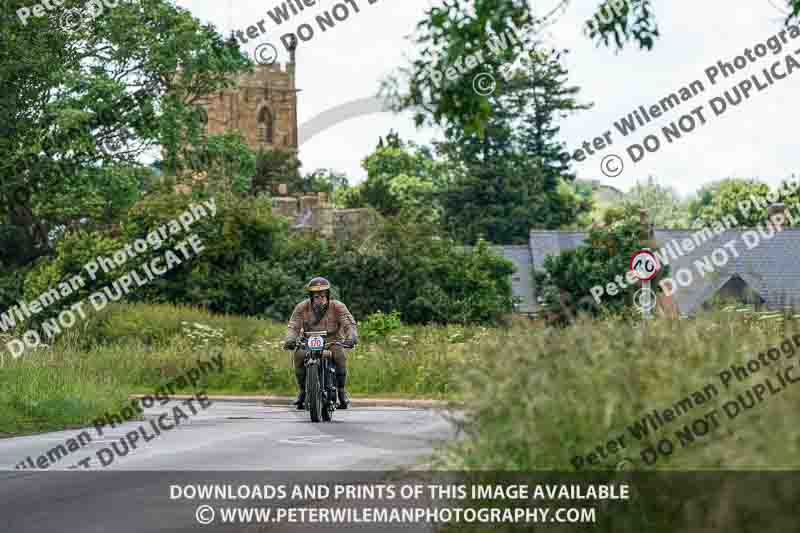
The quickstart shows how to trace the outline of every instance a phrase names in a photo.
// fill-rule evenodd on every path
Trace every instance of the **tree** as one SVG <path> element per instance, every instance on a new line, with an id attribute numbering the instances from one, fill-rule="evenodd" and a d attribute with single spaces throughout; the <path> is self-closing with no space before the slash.
<path id="1" fill-rule="evenodd" d="M 274 185 L 285 183 L 290 190 L 297 191 L 301 182 L 300 171 L 301 163 L 293 152 L 282 150 L 262 150 L 257 153 L 256 170 L 255 175 L 252 180 L 251 192 L 254 196 L 263 193 L 271 194 Z"/>
<path id="2" fill-rule="evenodd" d="M 256 157 L 245 142 L 240 131 L 209 135 L 203 144 L 197 147 L 191 152 L 192 168 L 201 169 L 207 188 L 211 193 L 220 192 L 224 194 L 233 194 L 244 195 L 251 191 L 253 186 L 252 181 L 257 168 Z"/>
<path id="3" fill-rule="evenodd" d="M 794 213 L 800 208 L 800 193 L 796 179 L 793 175 L 790 183 L 786 179 L 776 187 L 771 189 L 767 184 L 754 179 L 730 178 L 712 183 L 701 188 L 689 205 L 689 210 L 694 219 L 694 225 L 698 228 L 726 218 L 730 221 L 736 220 L 735 227 L 746 228 L 761 225 L 768 219 L 770 204 L 779 202 Z"/>
<path id="4" fill-rule="evenodd" d="M 429 148 L 400 140 L 398 135 L 390 132 L 386 142 L 381 138 L 375 151 L 364 159 L 362 166 L 367 172 L 367 179 L 362 183 L 346 191 L 340 198 L 346 207 L 372 207 L 385 216 L 396 216 L 405 211 L 407 215 L 421 216 L 430 221 L 438 218 L 437 194 L 450 183 L 453 171 L 446 161 L 439 161 L 434 158 Z"/>
<path id="5" fill-rule="evenodd" d="M 568 155 L 562 144 L 556 140 L 559 130 L 556 121 L 557 117 L 589 107 L 574 100 L 579 88 L 567 85 L 566 71 L 560 64 L 561 54 L 555 51 L 542 51 L 523 58 L 505 82 L 487 97 L 492 111 L 481 132 L 464 132 L 439 145 L 441 151 L 448 159 L 461 163 L 463 170 L 453 184 L 442 193 L 445 226 L 457 239 L 470 244 L 482 238 L 498 244 L 526 243 L 531 227 L 556 228 L 575 223 L 581 213 L 590 209 L 590 203 L 566 185 L 574 177 L 569 173 Z"/>
<path id="6" fill-rule="evenodd" d="M 637 182 L 625 195 L 622 203 L 629 204 L 635 207 L 647 210 L 649 219 L 656 227 L 678 229 L 683 229 L 691 227 L 691 218 L 687 203 L 683 201 L 674 188 L 662 186 L 651 175 L 645 183 Z"/>
<path id="7" fill-rule="evenodd" d="M 137 165 L 110 164 L 105 166 L 82 169 L 80 174 L 67 180 L 67 184 L 76 183 L 75 188 L 63 187 L 49 196 L 36 196 L 36 202 L 33 206 L 33 211 L 46 222 L 50 228 L 49 240 L 51 247 L 55 242 L 54 234 L 59 236 L 65 230 L 79 226 L 85 229 L 107 229 L 119 221 L 131 206 L 149 191 L 155 182 L 156 176 L 151 168 Z"/>
<path id="8" fill-rule="evenodd" d="M 720 221 L 731 214 L 738 223 L 736 227 L 754 227 L 764 222 L 767 218 L 767 209 L 753 206 L 746 215 L 739 208 L 740 202 L 750 202 L 750 196 L 765 197 L 770 189 L 768 185 L 757 180 L 733 179 L 726 179 L 709 185 L 700 189 L 697 194 L 697 198 L 690 203 L 690 212 L 694 218 L 694 225 L 698 227 L 710 225 L 716 221 Z"/>
<path id="9" fill-rule="evenodd" d="M 23 23 L 17 16 L 9 16 L 0 35 L 0 170 L 0 204 L 9 224 L 20 229 L 25 236 L 23 254 L 28 257 L 50 252 L 49 234 L 53 226 L 71 217 L 96 211 L 101 183 L 119 175 L 119 166 L 138 167 L 137 158 L 155 145 L 163 146 L 166 167 L 175 173 L 180 169 L 184 147 L 200 143 L 201 113 L 197 106 L 202 97 L 232 84 L 230 76 L 252 65 L 234 43 L 225 43 L 211 26 L 202 26 L 189 12 L 161 0 L 122 3 L 70 32 L 61 27 L 61 17 L 67 10 L 84 8 L 82 1 L 66 0 L 48 16 L 30 17 Z M 9 0 L 4 8 L 8 14 L 30 6 L 26 0 Z M 71 198 L 70 203 L 56 204 L 51 198 Z M 118 195 L 106 189 L 105 198 Z"/>
<path id="10" fill-rule="evenodd" d="M 407 89 L 401 89 L 401 82 L 397 76 L 389 78 L 384 84 L 382 90 L 393 102 L 397 110 L 414 109 L 416 125 L 433 124 L 442 126 L 448 139 L 461 132 L 474 133 L 483 131 L 484 125 L 491 113 L 491 109 L 485 97 L 476 93 L 470 83 L 442 83 L 442 74 L 460 58 L 484 50 L 489 39 L 509 31 L 509 23 L 521 28 L 530 18 L 527 0 L 477 0 L 473 2 L 461 0 L 452 0 L 439 7 L 433 7 L 425 12 L 425 17 L 417 25 L 417 35 L 413 37 L 413 44 L 419 47 L 419 59 L 414 60 L 409 69 L 401 71 L 401 75 L 408 77 Z M 506 61 L 513 61 L 519 53 L 519 46 L 514 45 L 506 48 L 502 57 L 486 55 L 484 66 L 494 72 Z"/>
<path id="11" fill-rule="evenodd" d="M 562 0 L 548 13 L 541 17 L 532 16 L 528 0 L 449 0 L 427 10 L 411 40 L 418 52 L 416 60 L 383 82 L 382 93 L 393 102 L 396 110 L 414 110 L 416 124 L 435 124 L 444 128 L 448 138 L 453 132 L 481 133 L 491 110 L 487 98 L 473 90 L 471 83 L 442 83 L 442 74 L 468 56 L 487 49 L 487 42 L 519 27 L 522 41 L 533 41 L 539 33 L 558 18 L 570 1 Z M 598 45 L 619 50 L 634 42 L 642 49 L 651 50 L 660 35 L 652 0 L 601 0 L 593 15 L 581 24 L 584 34 Z M 501 54 L 488 56 L 480 67 L 498 78 L 503 64 L 515 62 L 524 53 L 522 44 L 513 43 Z M 783 0 L 787 8 L 786 25 L 794 23 L 800 14 L 800 0 Z M 475 74 L 474 68 L 465 77 L 471 79 Z"/>
<path id="12" fill-rule="evenodd" d="M 638 44 L 641 49 L 651 50 L 659 35 L 651 0 L 604 0 L 600 5 L 591 18 L 584 23 L 584 33 L 604 46 L 610 47 L 612 38 L 617 51 L 623 49 L 626 44 L 632 41 Z"/>
<path id="13" fill-rule="evenodd" d="M 562 62 L 568 50 L 534 50 L 527 56 L 521 57 L 521 65 L 512 74 L 507 84 L 502 84 L 501 89 L 507 94 L 510 103 L 513 128 L 518 134 L 519 150 L 526 155 L 526 159 L 540 169 L 544 179 L 542 187 L 546 190 L 554 190 L 559 178 L 570 181 L 576 177 L 570 172 L 569 163 L 570 155 L 563 142 L 557 141 L 560 130 L 557 119 L 582 110 L 590 109 L 593 105 L 580 103 L 575 99 L 580 90 L 577 86 L 568 85 L 568 73 Z"/>
<path id="14" fill-rule="evenodd" d="M 605 286 L 619 276 L 623 279 L 630 268 L 629 260 L 632 254 L 643 247 L 643 229 L 639 222 L 637 208 L 630 206 L 610 212 L 606 225 L 592 227 L 584 244 L 575 249 L 566 251 L 556 256 L 547 256 L 542 269 L 534 272 L 534 280 L 538 295 L 542 300 L 542 308 L 550 321 L 564 323 L 575 318 L 580 311 L 597 316 L 605 312 L 620 312 L 631 305 L 633 296 L 639 285 L 629 285 L 622 291 L 613 296 L 605 295 L 600 305 L 590 295 L 591 288 L 597 285 Z M 665 265 L 652 284 L 656 288 L 659 280 L 668 275 L 669 267 Z"/>
<path id="15" fill-rule="evenodd" d="M 346 191 L 349 187 L 349 181 L 346 175 L 333 169 L 328 169 L 320 168 L 306 175 L 302 179 L 302 192 L 311 193 L 325 193 L 332 195 Z"/>

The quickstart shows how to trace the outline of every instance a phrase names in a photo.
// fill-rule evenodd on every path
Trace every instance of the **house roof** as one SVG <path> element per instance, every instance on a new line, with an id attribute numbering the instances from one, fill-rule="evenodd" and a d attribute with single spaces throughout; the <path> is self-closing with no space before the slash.
<path id="1" fill-rule="evenodd" d="M 737 276 L 744 280 L 765 302 L 771 309 L 800 303 L 800 229 L 787 228 L 767 239 L 756 229 L 728 230 L 703 243 L 688 254 L 669 260 L 671 277 L 675 278 L 681 270 L 691 273 L 692 281 L 684 287 L 677 287 L 673 297 L 682 313 L 693 313 L 731 278 Z M 691 230 L 655 230 L 656 243 L 661 247 L 673 239 L 680 242 L 696 233 Z M 750 249 L 741 236 L 745 233 L 758 236 L 757 244 Z M 710 265 L 714 272 L 707 272 L 704 265 Z M 712 256 L 712 252 L 719 248 L 724 251 Z M 730 242 L 733 252 L 723 246 Z M 722 266 L 715 266 L 714 259 Z"/>
<path id="2" fill-rule="evenodd" d="M 667 256 L 671 270 L 671 277 L 675 277 L 678 271 L 685 270 L 691 274 L 691 282 L 684 286 L 677 286 L 673 298 L 682 314 L 691 314 L 718 291 L 732 277 L 737 276 L 746 282 L 771 308 L 800 304 L 800 229 L 786 228 L 770 239 L 762 238 L 757 229 L 744 229 L 728 230 L 701 243 L 690 252 L 678 257 Z M 530 263 L 525 264 L 526 255 L 510 250 L 504 251 L 503 255 L 518 253 L 518 270 L 541 269 L 547 255 L 557 255 L 567 250 L 574 249 L 583 244 L 587 236 L 587 232 L 532 230 L 529 239 Z M 656 242 L 660 250 L 673 239 L 680 243 L 696 234 L 697 230 L 656 229 L 654 233 Z M 522 297 L 528 297 L 524 304 L 525 309 L 537 310 L 536 291 L 529 273 L 530 290 L 520 287 L 514 290 Z M 759 234 L 759 244 L 748 250 L 741 236 L 747 232 Z M 718 253 L 715 257 L 720 266 L 714 264 L 711 255 L 718 248 L 722 248 L 728 256 L 728 261 L 724 264 L 724 255 Z M 722 246 L 731 241 L 738 257 Z M 715 270 L 709 273 L 697 267 L 708 264 Z M 497 247 L 503 249 L 516 247 Z M 690 247 L 681 247 L 685 251 Z M 519 283 L 525 282 L 521 277 Z"/>
<path id="3" fill-rule="evenodd" d="M 522 313 L 531 313 L 535 311 L 532 273 L 531 262 L 531 255 L 529 247 L 525 245 L 509 245 L 507 246 L 491 246 L 492 250 L 496 253 L 511 261 L 514 265 L 516 270 L 512 277 L 512 292 L 514 297 L 519 299 L 519 303 L 515 310 Z"/>

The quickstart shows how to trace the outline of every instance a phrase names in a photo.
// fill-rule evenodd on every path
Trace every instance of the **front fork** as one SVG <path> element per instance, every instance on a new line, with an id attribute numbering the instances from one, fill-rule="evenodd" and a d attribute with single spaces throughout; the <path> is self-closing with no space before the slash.
<path id="1" fill-rule="evenodd" d="M 324 349 L 322 358 L 313 358 L 313 356 L 308 356 L 305 363 L 306 367 L 306 371 L 319 372 L 320 376 L 320 389 L 323 395 L 324 403 L 328 404 L 335 410 L 337 403 L 337 395 L 335 367 L 332 357 L 332 352 Z M 310 407 L 306 403 L 306 411 Z"/>

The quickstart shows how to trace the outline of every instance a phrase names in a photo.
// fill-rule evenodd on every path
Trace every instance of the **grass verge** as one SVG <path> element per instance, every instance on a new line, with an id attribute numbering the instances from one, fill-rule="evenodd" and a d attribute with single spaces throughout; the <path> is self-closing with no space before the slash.
<path id="1" fill-rule="evenodd" d="M 466 374 L 461 389 L 467 405 L 463 426 L 467 438 L 446 449 L 438 466 L 467 470 L 482 469 L 522 471 L 548 470 L 576 471 L 577 456 L 583 457 L 582 469 L 614 469 L 621 466 L 646 469 L 800 468 L 800 432 L 794 420 L 800 401 L 800 384 L 782 386 L 777 376 L 789 374 L 800 383 L 800 346 L 795 342 L 776 360 L 743 378 L 723 384 L 720 373 L 743 364 L 800 331 L 800 322 L 795 320 L 765 321 L 757 317 L 719 312 L 688 320 L 656 320 L 633 327 L 621 320 L 585 321 L 565 329 L 538 329 L 519 327 L 488 337 L 474 346 L 479 364 Z M 665 409 L 673 409 L 673 418 L 637 438 L 632 426 L 657 409 L 666 420 Z M 727 402 L 739 403 L 739 395 L 749 404 L 748 392 L 760 385 L 763 395 L 751 409 L 728 407 L 735 416 L 729 417 L 724 407 Z M 660 455 L 652 464 L 641 457 L 642 450 L 656 446 L 663 438 L 671 441 L 673 453 Z M 674 406 L 688 396 L 695 400 L 689 409 L 680 410 Z M 621 437 L 626 447 L 611 451 L 607 442 Z M 694 393 L 707 390 L 704 404 Z M 716 410 L 716 424 L 706 415 Z M 598 446 L 606 450 L 604 459 L 597 450 Z M 769 392 L 767 378 L 776 392 Z M 698 419 L 707 420 L 707 428 Z"/>
<path id="2" fill-rule="evenodd" d="M 222 348 L 225 368 L 222 373 L 212 372 L 206 380 L 208 394 L 251 394 L 295 395 L 296 387 L 290 354 L 281 348 L 286 329 L 284 324 L 247 317 L 214 315 L 202 309 L 172 305 L 123 304 L 111 306 L 63 334 L 51 347 L 26 352 L 18 360 L 0 350 L 0 433 L 17 434 L 48 430 L 87 423 L 103 413 L 117 411 L 129 394 L 152 392 L 165 382 L 197 366 L 197 360 L 208 360 L 218 349 Z M 473 346 L 494 332 L 488 329 L 453 326 L 407 327 L 403 326 L 381 337 L 362 342 L 348 356 L 349 380 L 348 389 L 354 395 L 432 399 L 459 399 L 453 370 L 472 363 Z"/>

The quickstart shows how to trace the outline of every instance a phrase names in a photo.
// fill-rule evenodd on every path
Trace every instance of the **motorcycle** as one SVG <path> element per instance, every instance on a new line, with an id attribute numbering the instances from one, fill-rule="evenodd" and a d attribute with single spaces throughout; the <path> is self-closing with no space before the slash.
<path id="1" fill-rule="evenodd" d="M 326 331 L 319 332 L 306 332 L 300 340 L 300 347 L 306 351 L 304 362 L 306 370 L 306 386 L 305 409 L 309 411 L 312 422 L 330 422 L 337 405 L 337 396 L 335 366 L 330 348 L 334 346 L 344 346 L 340 341 L 325 342 Z"/>

